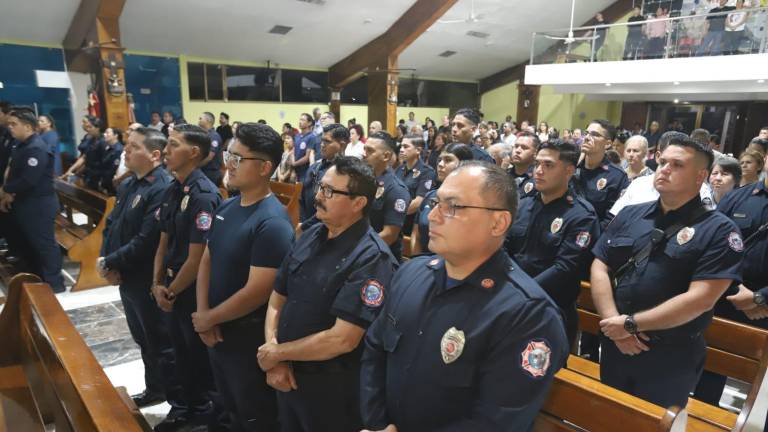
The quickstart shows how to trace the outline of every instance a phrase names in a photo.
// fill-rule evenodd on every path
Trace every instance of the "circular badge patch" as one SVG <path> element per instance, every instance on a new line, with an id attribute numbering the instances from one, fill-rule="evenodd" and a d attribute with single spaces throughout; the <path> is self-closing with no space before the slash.
<path id="1" fill-rule="evenodd" d="M 30 157 L 27 162 L 30 167 L 35 167 L 38 165 L 38 161 L 36 158 L 32 157 Z"/>
<path id="2" fill-rule="evenodd" d="M 405 212 L 406 208 L 406 204 L 404 199 L 397 199 L 394 204 L 394 208 L 396 211 L 401 213 Z"/>
<path id="3" fill-rule="evenodd" d="M 728 237 L 728 241 L 730 248 L 736 252 L 742 252 L 744 249 L 743 241 L 741 235 L 735 231 L 730 233 Z"/>
<path id="4" fill-rule="evenodd" d="M 551 350 L 545 341 L 535 341 L 531 340 L 527 345 L 521 355 L 521 367 L 533 377 L 540 377 L 545 375 L 550 365 Z"/>
<path id="5" fill-rule="evenodd" d="M 361 298 L 364 304 L 368 306 L 377 307 L 381 305 L 383 301 L 384 295 L 384 288 L 382 284 L 378 281 L 374 279 L 370 279 L 365 282 L 361 290 Z"/>
<path id="6" fill-rule="evenodd" d="M 199 212 L 196 217 L 195 221 L 197 229 L 201 231 L 207 231 L 211 228 L 212 219 L 210 214 L 206 212 Z"/>

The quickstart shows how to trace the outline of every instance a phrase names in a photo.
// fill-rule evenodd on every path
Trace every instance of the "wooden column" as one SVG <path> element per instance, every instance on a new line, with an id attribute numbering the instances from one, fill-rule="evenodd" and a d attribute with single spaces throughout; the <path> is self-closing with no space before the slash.
<path id="1" fill-rule="evenodd" d="M 334 114 L 337 123 L 343 124 L 342 121 L 340 112 L 341 104 L 341 100 L 340 95 L 342 88 L 330 88 L 330 99 L 329 110 Z"/>
<path id="2" fill-rule="evenodd" d="M 520 83 L 518 86 L 518 101 L 517 118 L 518 124 L 523 121 L 527 120 L 534 129 L 537 127 L 539 102 L 540 86 L 528 85 Z"/>
<path id="3" fill-rule="evenodd" d="M 124 70 L 123 48 L 120 41 L 119 20 L 126 0 L 82 0 L 78 10 L 74 17 L 63 43 L 67 63 L 69 70 L 94 74 L 95 79 L 93 83 L 100 98 L 102 118 L 107 126 L 127 129 L 129 122 L 129 111 Z"/>
<path id="4" fill-rule="evenodd" d="M 397 68 L 397 56 L 390 56 L 377 63 L 372 64 L 369 68 L 368 79 L 368 123 L 377 120 L 381 122 L 384 130 L 395 136 L 397 121 L 396 117 L 397 113 L 398 75 L 395 71 Z"/>

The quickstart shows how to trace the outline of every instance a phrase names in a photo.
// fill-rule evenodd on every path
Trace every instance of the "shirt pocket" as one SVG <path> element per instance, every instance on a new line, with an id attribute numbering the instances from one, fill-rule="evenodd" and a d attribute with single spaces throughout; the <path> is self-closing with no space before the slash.
<path id="1" fill-rule="evenodd" d="M 384 331 L 382 340 L 383 350 L 389 353 L 394 353 L 398 346 L 400 339 L 402 336 L 402 332 L 399 331 L 389 322 L 386 323 Z"/>
<path id="2" fill-rule="evenodd" d="M 615 271 L 626 263 L 633 255 L 634 239 L 629 237 L 616 237 L 607 240 L 607 257 L 609 266 Z"/>
<path id="3" fill-rule="evenodd" d="M 742 233 L 744 237 L 749 237 L 744 233 L 748 233 L 752 232 L 753 220 L 749 215 L 744 214 L 743 217 L 732 217 L 732 219 Z"/>

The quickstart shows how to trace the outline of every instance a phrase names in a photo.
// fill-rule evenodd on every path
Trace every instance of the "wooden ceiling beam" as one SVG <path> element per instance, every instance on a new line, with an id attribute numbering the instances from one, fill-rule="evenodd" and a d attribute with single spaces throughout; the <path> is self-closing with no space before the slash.
<path id="1" fill-rule="evenodd" d="M 450 9 L 459 0 L 417 0 L 387 31 L 332 66 L 329 70 L 329 87 L 339 89 L 357 79 L 365 69 L 384 58 L 397 56 L 403 51 Z"/>
<path id="2" fill-rule="evenodd" d="M 68 69 L 80 72 L 88 72 L 92 69 L 91 64 L 98 56 L 96 50 L 90 53 L 82 49 L 89 46 L 99 47 L 105 45 L 120 47 L 119 20 L 126 0 L 82 0 L 77 10 L 62 43 L 65 53 L 65 57 Z"/>

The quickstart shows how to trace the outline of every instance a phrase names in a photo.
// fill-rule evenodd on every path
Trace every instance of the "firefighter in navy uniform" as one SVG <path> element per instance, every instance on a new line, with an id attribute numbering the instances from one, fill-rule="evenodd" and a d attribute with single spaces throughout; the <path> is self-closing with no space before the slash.
<path id="1" fill-rule="evenodd" d="M 21 254 L 36 273 L 58 293 L 65 290 L 61 269 L 62 261 L 61 252 L 54 235 L 54 221 L 59 208 L 59 203 L 53 187 L 53 176 L 54 158 L 52 149 L 36 134 L 37 118 L 32 110 L 25 108 L 13 108 L 7 116 L 7 125 L 16 142 L 13 148 L 5 182 L 0 190 L 0 212 L 9 213 L 14 227 L 19 231 L 19 241 L 23 242 Z"/>
<path id="2" fill-rule="evenodd" d="M 174 430 L 189 424 L 199 424 L 213 421 L 216 409 L 213 381 L 206 348 L 193 328 L 192 314 L 197 308 L 195 283 L 208 232 L 211 226 L 214 211 L 221 201 L 217 187 L 197 168 L 211 150 L 211 141 L 206 131 L 198 126 L 180 123 L 171 130 L 165 152 L 166 169 L 176 178 L 167 189 L 157 214 L 161 233 L 158 247 L 154 260 L 154 271 L 152 293 L 159 307 L 170 314 L 170 333 L 181 387 L 186 409 L 174 410 L 155 428 L 158 432 Z"/>
<path id="3" fill-rule="evenodd" d="M 402 228 L 404 224 L 407 210 L 410 202 L 410 195 L 407 188 L 394 174 L 389 165 L 397 158 L 398 153 L 396 143 L 388 133 L 381 131 L 370 135 L 364 146 L 365 154 L 364 159 L 372 169 L 377 179 L 377 188 L 369 214 L 370 223 L 372 228 L 379 233 L 382 238 L 389 246 L 395 258 L 399 261 L 402 256 Z"/>
<path id="4" fill-rule="evenodd" d="M 713 158 L 712 153 L 693 139 L 672 139 L 659 158 L 653 185 L 661 195 L 658 201 L 625 207 L 609 225 L 592 250 L 596 258 L 591 266 L 591 290 L 594 303 L 601 317 L 602 346 L 600 362 L 601 382 L 661 406 L 686 406 L 690 392 L 694 390 L 704 366 L 706 347 L 703 333 L 712 320 L 714 304 L 732 283 L 741 281 L 741 264 L 744 248 L 742 238 L 736 225 L 721 213 L 707 210 L 699 197 L 700 186 L 708 177 Z"/>
<path id="5" fill-rule="evenodd" d="M 336 159 L 319 184 L 317 196 L 317 216 L 322 222 L 305 231 L 287 257 L 279 271 L 270 303 L 265 330 L 267 343 L 259 349 L 259 363 L 267 373 L 267 381 L 277 389 L 283 432 L 306 432 L 315 431 L 358 432 L 361 427 L 359 408 L 359 389 L 361 341 L 365 331 L 378 314 L 387 296 L 390 279 L 398 265 L 387 245 L 370 226 L 365 214 L 373 201 L 376 185 L 372 171 L 365 163 L 354 157 L 341 157 Z"/>
<path id="6" fill-rule="evenodd" d="M 569 343 L 574 343 L 578 332 L 578 317 L 575 303 L 580 291 L 580 283 L 585 277 L 592 258 L 590 250 L 599 235 L 599 224 L 593 207 L 584 199 L 573 194 L 568 186 L 578 160 L 578 150 L 575 145 L 556 139 L 543 144 L 536 156 L 536 166 L 533 173 L 537 191 L 533 196 L 521 199 L 515 221 L 508 234 L 507 251 L 528 275 L 534 278 L 563 311 Z"/>
<path id="7" fill-rule="evenodd" d="M 222 186 L 223 175 L 222 168 L 222 153 L 225 144 L 220 136 L 213 127 L 215 122 L 215 118 L 213 114 L 209 112 L 204 112 L 199 118 L 198 125 L 206 130 L 211 142 L 210 147 L 210 151 L 208 155 L 203 161 L 201 165 L 201 170 L 217 187 Z"/>
<path id="8" fill-rule="evenodd" d="M 536 191 L 533 176 L 535 157 L 540 145 L 540 140 L 536 134 L 529 132 L 521 132 L 518 137 L 512 154 L 510 166 L 508 170 L 510 175 L 514 178 L 518 186 L 518 195 L 520 199 L 535 195 Z"/>
<path id="9" fill-rule="evenodd" d="M 301 214 L 303 218 L 301 224 L 301 230 L 305 230 L 319 222 L 315 215 L 315 197 L 318 186 L 327 170 L 331 167 L 334 159 L 338 156 L 343 156 L 346 147 L 349 142 L 349 130 L 341 124 L 335 123 L 323 126 L 323 132 L 320 138 L 320 144 L 319 153 L 322 158 L 310 166 L 303 181 L 301 200 Z"/>
<path id="10" fill-rule="evenodd" d="M 254 123 L 246 123 L 237 128 L 235 140 L 223 154 L 230 184 L 240 190 L 240 195 L 226 201 L 216 209 L 205 252 L 202 258 L 197 286 L 197 311 L 193 316 L 193 323 L 201 339 L 208 347 L 208 353 L 217 388 L 230 419 L 232 431 L 268 432 L 277 430 L 277 411 L 275 391 L 267 385 L 266 376 L 255 363 L 258 349 L 264 342 L 264 325 L 267 302 L 273 286 L 276 272 L 292 245 L 294 229 L 285 208 L 270 190 L 270 178 L 280 162 L 283 151 L 282 139 L 270 126 Z"/>
<path id="11" fill-rule="evenodd" d="M 145 391 L 132 397 L 139 408 L 167 400 L 173 407 L 181 407 L 184 403 L 178 399 L 178 384 L 173 380 L 174 358 L 168 331 L 167 315 L 158 309 L 156 302 L 149 295 L 152 283 L 154 253 L 157 248 L 160 233 L 156 213 L 161 205 L 161 200 L 172 179 L 161 166 L 162 155 L 166 142 L 165 136 L 160 132 L 150 128 L 139 128 L 131 134 L 125 147 L 126 166 L 132 174 L 119 186 L 116 206 L 107 217 L 100 256 L 97 265 L 102 276 L 114 285 L 119 285 L 119 290 L 131 336 L 140 348 L 144 369 Z"/>
<path id="12" fill-rule="evenodd" d="M 402 141 L 399 153 L 401 164 L 395 171 L 395 176 L 403 182 L 407 188 L 409 192 L 411 200 L 407 210 L 407 216 L 403 228 L 403 235 L 411 235 L 414 222 L 415 216 L 425 196 L 436 184 L 436 173 L 430 166 L 423 162 L 421 156 L 425 150 L 425 143 L 422 135 L 406 135 Z"/>
<path id="13" fill-rule="evenodd" d="M 430 249 L 439 255 L 425 255 L 409 260 L 394 274 L 389 291 L 390 296 L 366 335 L 361 374 L 361 408 L 364 424 L 369 430 L 406 432 L 439 430 L 485 432 L 530 430 L 548 392 L 556 372 L 565 364 L 569 348 L 560 312 L 549 296 L 509 258 L 503 247 L 506 232 L 514 217 L 517 201 L 515 184 L 504 170 L 496 166 L 472 161 L 453 171 L 438 190 L 436 206 L 430 212 Z"/>

